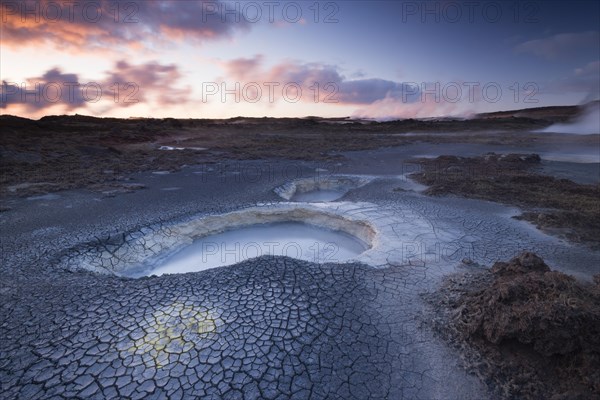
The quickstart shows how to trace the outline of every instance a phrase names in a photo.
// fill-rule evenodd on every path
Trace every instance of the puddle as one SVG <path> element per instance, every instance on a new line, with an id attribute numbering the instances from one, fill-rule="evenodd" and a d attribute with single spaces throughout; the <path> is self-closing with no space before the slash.
<path id="1" fill-rule="evenodd" d="M 179 151 L 186 150 L 203 151 L 208 149 L 209 148 L 201 147 L 183 147 L 165 146 L 162 146 L 158 147 L 158 150 L 167 151 Z"/>
<path id="2" fill-rule="evenodd" d="M 25 182 L 27 183 L 24 183 L 13 185 L 7 187 L 8 191 L 12 192 L 13 193 L 19 191 L 17 190 L 25 189 L 33 187 L 55 186 L 56 186 L 56 184 L 47 182 L 43 182 L 35 183 Z"/>
<path id="3" fill-rule="evenodd" d="M 126 276 L 133 277 L 192 272 L 230 265 L 252 258 L 266 255 L 287 256 L 294 258 L 317 263 L 334 262 L 344 262 L 354 258 L 369 248 L 367 244 L 355 237 L 349 234 L 299 222 L 282 222 L 269 224 L 260 224 L 244 227 L 205 237 L 196 240 L 190 245 L 174 253 L 165 256 L 143 269 L 129 272 Z"/>
<path id="4" fill-rule="evenodd" d="M 600 155 L 594 152 L 590 153 L 590 152 L 549 152 L 540 152 L 538 153 L 543 160 L 559 162 L 567 162 L 587 164 L 590 163 L 600 163 Z"/>

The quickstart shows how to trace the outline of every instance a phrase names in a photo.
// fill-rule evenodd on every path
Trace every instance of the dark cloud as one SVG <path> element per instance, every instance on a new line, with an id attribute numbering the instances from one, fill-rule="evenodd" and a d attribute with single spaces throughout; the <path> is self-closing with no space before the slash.
<path id="1" fill-rule="evenodd" d="M 63 105 L 68 111 L 73 110 L 86 105 L 86 100 L 83 95 L 81 90 L 78 89 L 79 82 L 79 78 L 77 74 L 64 74 L 57 67 L 48 71 L 40 77 L 28 79 L 27 82 L 11 82 L 3 81 L 0 90 L 0 108 L 6 108 L 10 105 L 19 104 L 24 105 L 29 111 L 36 111 L 51 107 L 55 105 Z"/>
<path id="2" fill-rule="evenodd" d="M 408 83 L 403 83 L 380 79 L 361 79 L 359 80 L 342 81 L 340 84 L 340 100 L 345 103 L 362 104 L 370 104 L 376 101 L 386 98 L 390 98 L 411 103 L 420 100 L 420 89 L 412 84 Z"/>

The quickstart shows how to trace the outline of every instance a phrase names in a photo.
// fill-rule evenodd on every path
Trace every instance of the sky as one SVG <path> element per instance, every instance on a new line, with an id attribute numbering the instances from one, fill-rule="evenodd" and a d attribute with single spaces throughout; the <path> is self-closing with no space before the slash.
<path id="1" fill-rule="evenodd" d="M 303 117 L 308 116 L 389 119 L 449 116 L 466 117 L 475 113 L 545 106 L 580 104 L 600 98 L 600 6 L 596 1 L 262 1 L 126 0 L 1 0 L 0 59 L 0 113 L 32 118 L 60 114 L 80 114 L 104 117 L 208 118 L 253 117 Z"/>

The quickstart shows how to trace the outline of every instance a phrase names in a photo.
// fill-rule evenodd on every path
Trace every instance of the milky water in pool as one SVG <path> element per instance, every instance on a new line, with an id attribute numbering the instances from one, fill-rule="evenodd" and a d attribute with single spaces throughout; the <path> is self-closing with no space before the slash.
<path id="1" fill-rule="evenodd" d="M 176 252 L 156 260 L 151 264 L 126 275 L 133 277 L 191 272 L 234 264 L 250 258 L 266 255 L 274 255 L 287 256 L 308 261 L 320 263 L 329 262 L 344 262 L 352 259 L 368 249 L 368 245 L 361 240 L 349 234 L 298 222 L 283 222 L 278 223 L 251 225 L 198 239 L 188 246 Z"/>
<path id="2" fill-rule="evenodd" d="M 305 202 L 328 202 L 336 200 L 344 196 L 347 191 L 339 190 L 335 190 L 317 189 L 319 190 L 314 190 L 300 193 L 296 193 L 291 199 L 292 201 Z"/>

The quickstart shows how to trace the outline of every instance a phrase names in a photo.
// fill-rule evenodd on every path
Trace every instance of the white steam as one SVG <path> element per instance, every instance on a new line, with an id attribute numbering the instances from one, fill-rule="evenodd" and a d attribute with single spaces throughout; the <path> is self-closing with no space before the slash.
<path id="1" fill-rule="evenodd" d="M 588 106 L 587 106 L 582 115 L 576 118 L 573 122 L 554 124 L 547 128 L 541 131 L 544 132 L 562 133 L 577 134 L 600 134 L 600 103 L 596 102 Z"/>

